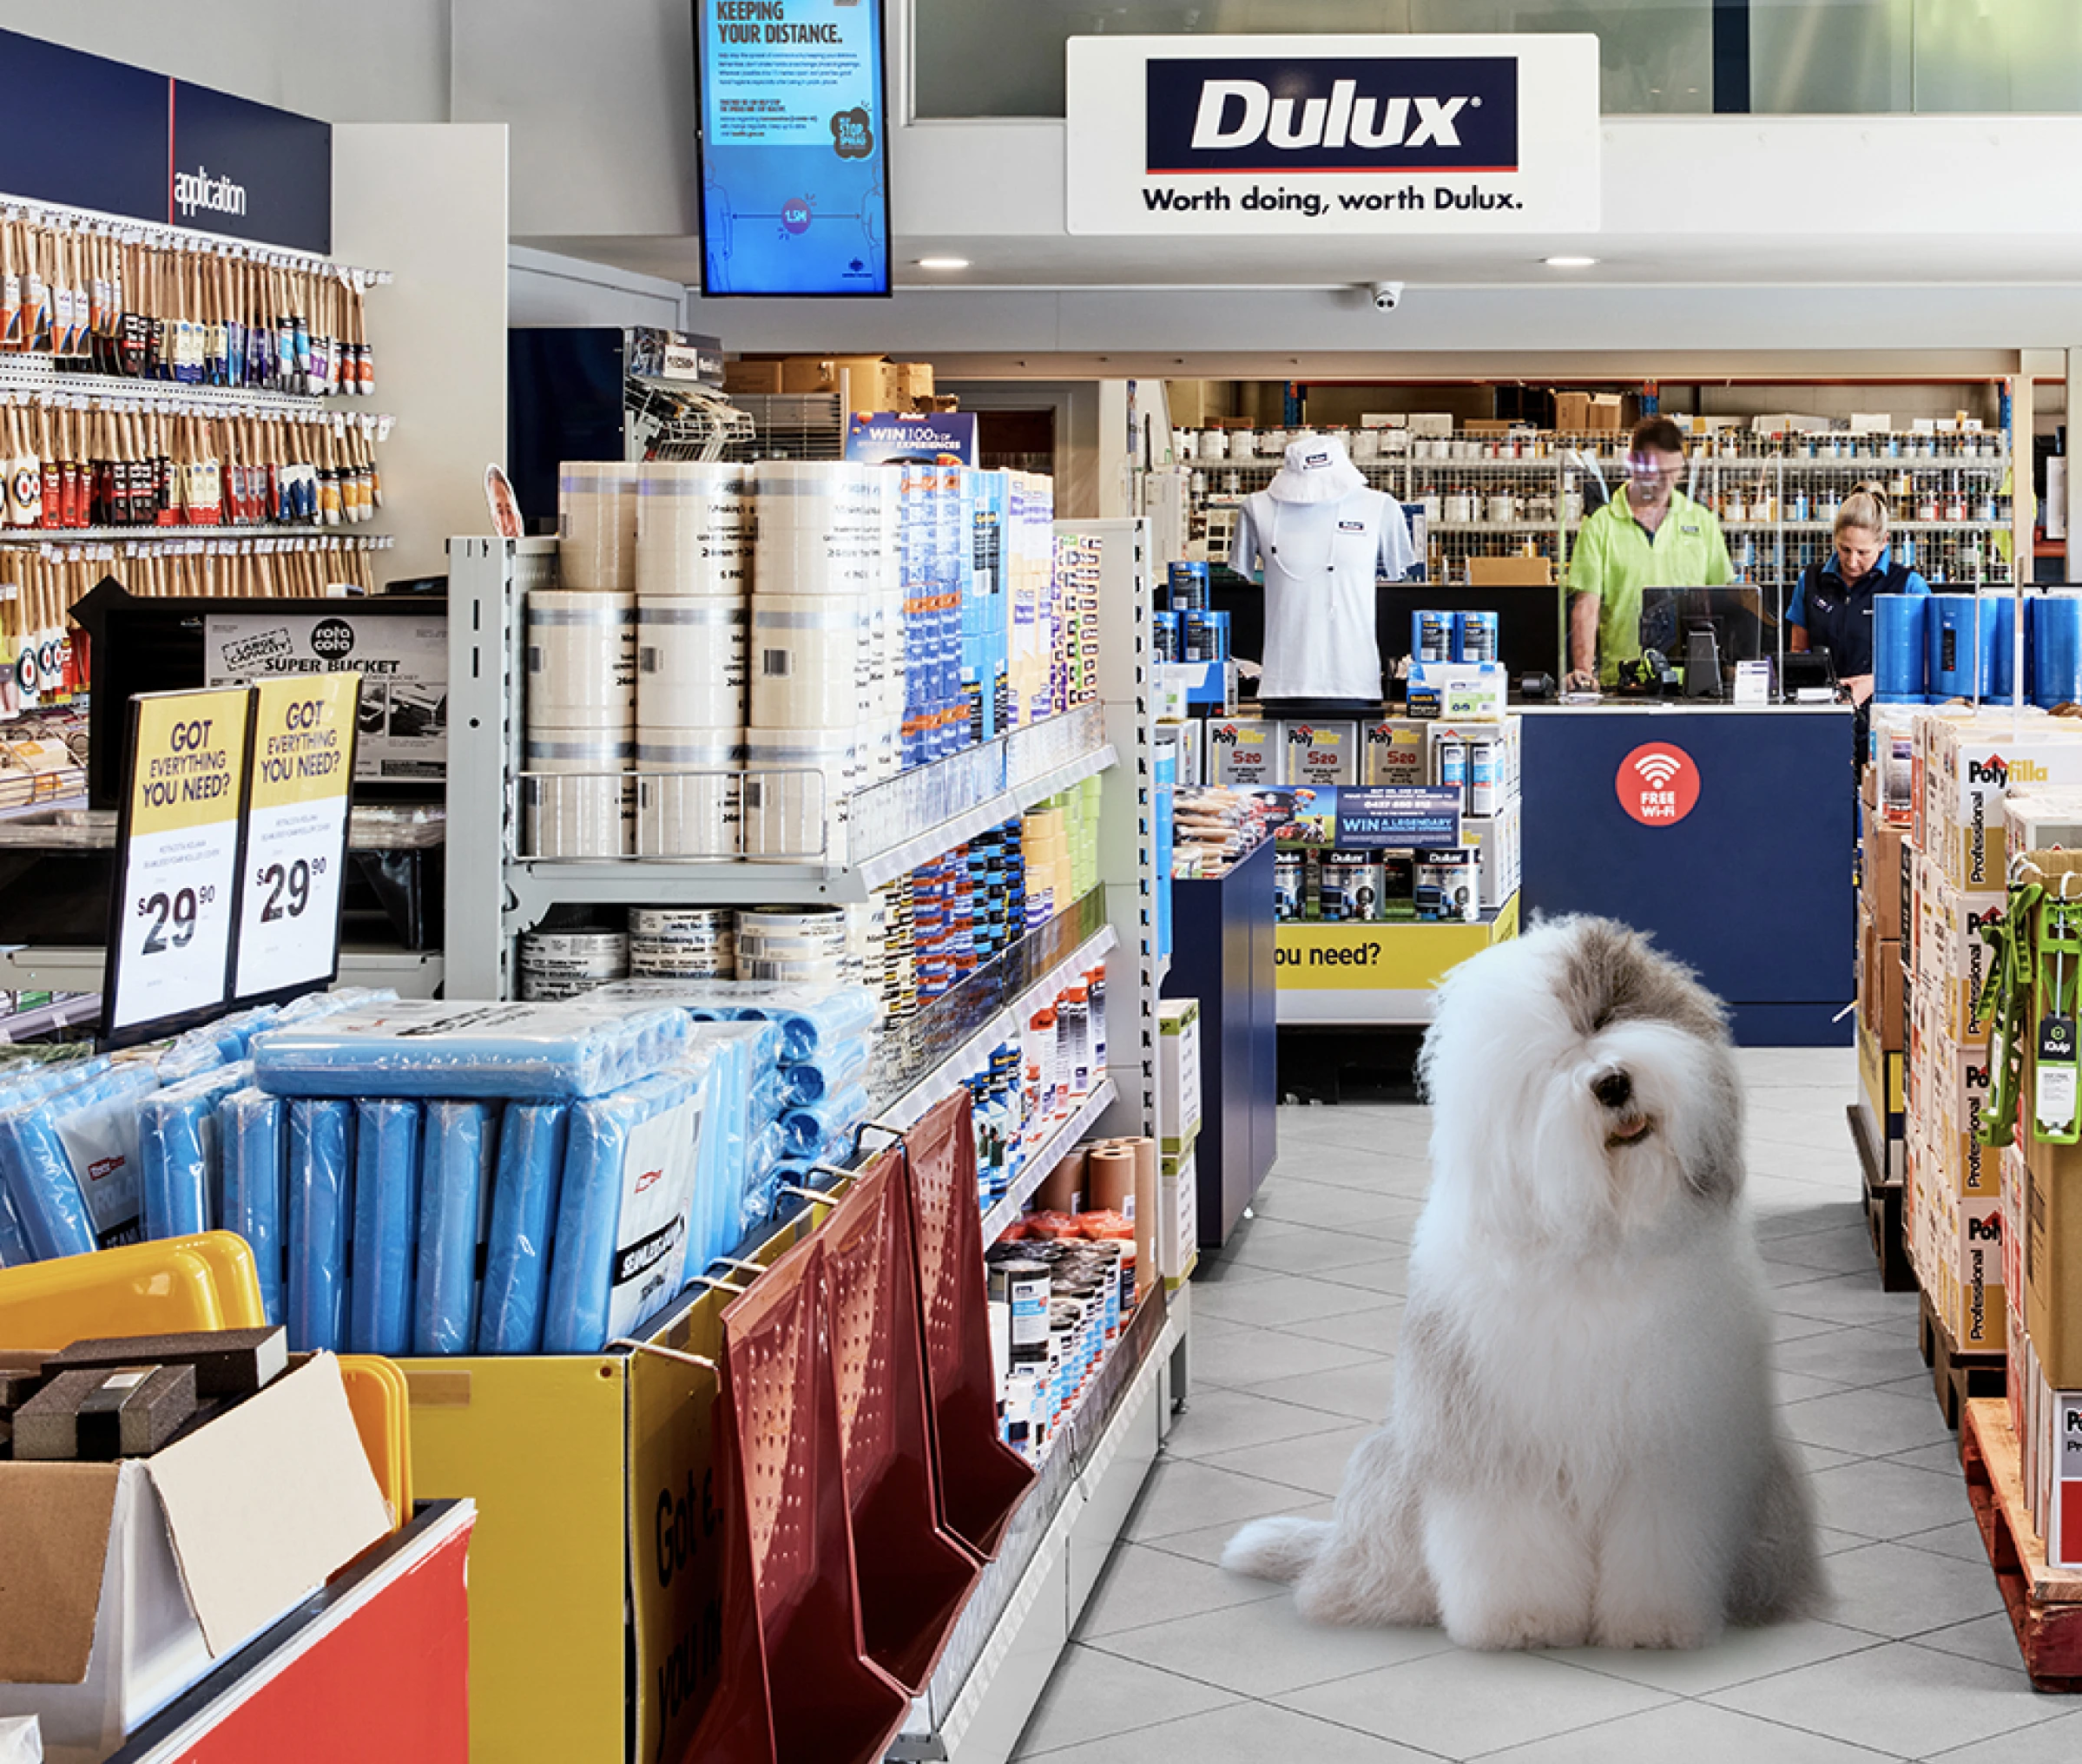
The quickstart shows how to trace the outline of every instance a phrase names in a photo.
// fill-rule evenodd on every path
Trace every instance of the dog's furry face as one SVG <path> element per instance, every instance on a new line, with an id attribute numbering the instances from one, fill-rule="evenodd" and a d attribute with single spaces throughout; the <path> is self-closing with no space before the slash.
<path id="1" fill-rule="evenodd" d="M 1434 1109 L 1435 1202 L 1475 1208 L 1485 1228 L 1506 1239 L 1579 1246 L 1656 1234 L 1693 1208 L 1731 1206 L 1742 1185 L 1743 1106 L 1721 1005 L 1683 970 L 1631 930 L 1608 920 L 1575 916 L 1548 922 L 1462 964 L 1443 984 L 1420 1068 Z"/>

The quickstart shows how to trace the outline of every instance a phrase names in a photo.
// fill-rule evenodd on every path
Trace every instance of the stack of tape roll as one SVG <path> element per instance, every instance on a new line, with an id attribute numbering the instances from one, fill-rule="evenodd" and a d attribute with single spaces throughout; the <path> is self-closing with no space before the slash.
<path id="1" fill-rule="evenodd" d="M 804 730 L 845 727 L 864 720 L 873 708 L 868 689 L 871 601 L 820 595 L 759 594 L 753 596 L 750 606 L 750 649 L 754 658 L 749 694 L 752 727 L 763 731 Z"/>
<path id="2" fill-rule="evenodd" d="M 906 1021 L 917 1011 L 913 926 L 913 889 L 907 875 L 887 885 L 882 893 L 885 901 L 882 999 L 885 1019 L 897 1023 Z"/>
<path id="3" fill-rule="evenodd" d="M 638 464 L 616 461 L 563 463 L 559 475 L 559 578 L 562 587 L 577 591 L 631 593 L 636 588 Z"/>
<path id="4" fill-rule="evenodd" d="M 776 906 L 740 910 L 736 917 L 737 977 L 746 980 L 811 984 L 844 984 L 857 979 L 857 971 L 848 972 L 849 928 L 844 910 L 836 906 Z"/>
<path id="5" fill-rule="evenodd" d="M 746 465 L 730 463 L 651 461 L 641 466 L 636 489 L 634 586 L 639 596 L 741 599 L 752 586 L 753 523 Z"/>
<path id="6" fill-rule="evenodd" d="M 559 589 L 530 593 L 526 609 L 526 696 L 523 791 L 523 836 L 528 856 L 596 857 L 624 855 L 629 851 L 635 800 L 626 775 L 631 764 L 636 702 L 636 602 L 632 595 Z"/>
<path id="7" fill-rule="evenodd" d="M 761 461 L 753 467 L 755 507 L 753 587 L 755 593 L 860 596 L 877 592 L 884 576 L 884 535 L 889 473 L 882 467 L 851 462 L 809 461 Z"/>
<path id="8" fill-rule="evenodd" d="M 872 754 L 857 727 L 770 731 L 755 727 L 746 730 L 742 805 L 744 856 L 759 860 L 788 862 L 818 859 L 835 865 L 848 861 L 851 795 L 866 783 Z"/>
<path id="9" fill-rule="evenodd" d="M 520 994 L 524 1001 L 556 1000 L 575 997 L 608 982 L 629 977 L 629 938 L 622 931 L 587 929 L 583 930 L 530 931 L 519 938 Z"/>
<path id="10" fill-rule="evenodd" d="M 647 724 L 639 727 L 635 747 L 635 852 L 638 856 L 721 861 L 737 859 L 743 852 L 744 731 L 738 727 L 654 727 Z"/>
<path id="11" fill-rule="evenodd" d="M 887 896 L 884 891 L 875 891 L 866 902 L 848 905 L 844 908 L 848 931 L 847 962 L 857 981 L 877 995 L 879 1021 L 886 1021 L 885 990 L 886 981 Z"/>
<path id="12" fill-rule="evenodd" d="M 635 596 L 636 721 L 645 729 L 743 728 L 747 712 L 748 612 L 742 600 L 640 596 Z"/>
<path id="13" fill-rule="evenodd" d="M 659 907 L 632 907 L 629 911 L 629 959 L 630 977 L 701 978 L 733 978 L 736 977 L 736 912 L 730 908 Z"/>

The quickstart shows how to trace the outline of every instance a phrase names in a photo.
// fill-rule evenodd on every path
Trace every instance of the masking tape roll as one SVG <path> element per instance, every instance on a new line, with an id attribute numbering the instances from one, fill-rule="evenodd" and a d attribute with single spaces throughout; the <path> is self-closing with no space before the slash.
<path id="1" fill-rule="evenodd" d="M 624 723 L 635 715 L 636 670 L 636 600 L 630 594 L 539 589 L 528 596 L 525 616 L 528 721 L 544 727 L 590 727 L 596 719 L 587 715 L 569 721 L 564 713 L 618 714 Z"/>
<path id="2" fill-rule="evenodd" d="M 559 581 L 563 589 L 582 591 L 629 592 L 634 588 L 638 465 L 623 462 L 566 462 L 559 468 Z"/>
<path id="3" fill-rule="evenodd" d="M 773 730 L 757 727 L 747 729 L 746 773 L 743 799 L 745 856 L 762 861 L 795 862 L 816 859 L 835 863 L 846 862 L 851 795 L 866 781 L 866 759 L 857 728 L 848 727 L 821 729 Z"/>
<path id="4" fill-rule="evenodd" d="M 817 596 L 754 596 L 749 606 L 752 660 L 749 699 L 752 725 L 767 729 L 822 729 L 846 726 L 860 715 L 865 657 L 862 603 L 848 599 L 829 599 Z"/>
<path id="5" fill-rule="evenodd" d="M 627 739 L 577 734 L 564 737 L 553 733 L 539 738 L 531 734 L 524 747 L 524 776 L 519 780 L 524 857 L 592 857 L 627 855 L 634 823 L 634 789 L 627 775 L 633 751 Z"/>
<path id="6" fill-rule="evenodd" d="M 735 727 L 639 727 L 636 748 L 636 854 L 721 862 L 739 857 L 741 850 L 741 767 L 744 756 L 741 731 Z"/>
<path id="7" fill-rule="evenodd" d="M 747 711 L 748 609 L 740 602 L 639 596 L 636 609 L 636 712 L 640 723 L 664 727 L 743 727 Z"/>

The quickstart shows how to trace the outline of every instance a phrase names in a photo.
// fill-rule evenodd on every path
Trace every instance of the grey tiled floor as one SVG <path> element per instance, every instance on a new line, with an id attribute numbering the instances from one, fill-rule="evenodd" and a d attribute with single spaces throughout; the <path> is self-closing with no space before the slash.
<path id="1" fill-rule="evenodd" d="M 1216 1558 L 1239 1521 L 1269 1513 L 1326 1514 L 1349 1452 L 1383 1412 L 1393 1377 L 1408 1236 L 1426 1181 L 1425 1109 L 1390 1104 L 1282 1109 L 1280 1162 L 1247 1225 L 1194 1285 L 1193 1395 L 1015 1755 L 1054 1764 L 1211 1764 L 1293 1759 L 1319 1764 L 1493 1758 L 1516 1764 L 1609 1764 L 1683 1758 L 1686 1764 L 1829 1764 L 1943 1758 L 1949 1764 L 2052 1764 L 2082 1759 L 2082 1704 L 2031 1692 L 1975 1531 L 1956 1459 L 1916 1348 L 1914 1296 L 1881 1294 L 1856 1205 L 1858 1179 L 1843 1116 L 1855 1078 L 1848 1052 L 1746 1050 L 1750 1101 L 1750 1200 L 1778 1307 L 1780 1397 L 1814 1474 L 1836 1603 L 1828 1620 L 1742 1634 L 1699 1654 L 1473 1655 L 1455 1650 L 1439 1632 L 1318 1629 L 1296 1619 L 1284 1589 L 1225 1575 Z"/>

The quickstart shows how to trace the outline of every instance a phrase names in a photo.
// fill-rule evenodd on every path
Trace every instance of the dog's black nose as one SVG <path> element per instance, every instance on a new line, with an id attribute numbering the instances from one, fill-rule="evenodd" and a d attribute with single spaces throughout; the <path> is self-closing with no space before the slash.
<path id="1" fill-rule="evenodd" d="M 1594 1096 L 1606 1108 L 1617 1110 L 1624 1107 L 1632 1095 L 1631 1077 L 1624 1071 L 1615 1071 L 1605 1074 L 1595 1082 L 1592 1087 Z"/>

